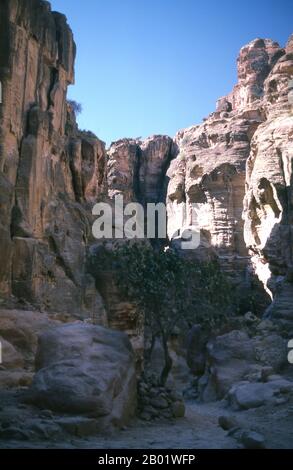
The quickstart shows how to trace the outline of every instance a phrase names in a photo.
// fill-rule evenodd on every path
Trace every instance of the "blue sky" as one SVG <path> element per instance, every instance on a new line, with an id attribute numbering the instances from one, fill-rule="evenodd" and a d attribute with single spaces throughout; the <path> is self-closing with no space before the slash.
<path id="1" fill-rule="evenodd" d="M 123 137 L 144 137 L 154 134 L 167 134 L 172 136 L 180 129 L 199 122 L 214 109 L 217 98 L 228 93 L 236 82 L 236 59 L 240 47 L 257 37 L 274 39 L 284 46 L 288 37 L 293 31 L 293 0 L 245 0 L 239 1 L 226 0 L 51 0 L 52 8 L 65 14 L 73 31 L 77 45 L 76 84 L 70 87 L 69 96 L 82 104 L 83 112 L 78 118 L 80 128 L 94 131 L 106 144 Z"/>

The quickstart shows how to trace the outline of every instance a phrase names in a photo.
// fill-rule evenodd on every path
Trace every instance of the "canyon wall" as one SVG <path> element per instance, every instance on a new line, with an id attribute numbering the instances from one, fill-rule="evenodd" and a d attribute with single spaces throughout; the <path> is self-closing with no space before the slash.
<path id="1" fill-rule="evenodd" d="M 121 295 L 115 264 L 106 272 L 97 254 L 106 248 L 113 249 L 115 238 L 95 240 L 92 233 L 93 207 L 96 202 L 106 202 L 114 206 L 116 196 L 123 196 L 125 203 L 167 203 L 167 237 L 159 244 L 172 247 L 181 255 L 195 261 L 217 259 L 237 290 L 241 313 L 226 327 L 234 330 L 209 339 L 200 325 L 194 325 L 184 346 L 178 338 L 170 342 L 173 361 L 172 380 L 187 384 L 191 371 L 194 379 L 192 392 L 205 401 L 222 398 L 228 393 L 235 402 L 245 379 L 249 381 L 248 388 L 271 387 L 265 374 L 278 373 L 287 363 L 286 341 L 282 336 L 293 337 L 292 200 L 293 118 L 293 36 L 284 48 L 269 39 L 255 39 L 241 49 L 237 62 L 238 81 L 231 93 L 219 99 L 216 108 L 201 124 L 179 131 L 174 138 L 157 134 L 145 139 L 122 139 L 111 144 L 109 150 L 94 134 L 78 129 L 75 114 L 76 104 L 67 100 L 67 87 L 74 83 L 75 46 L 72 33 L 64 16 L 51 10 L 50 3 L 40 0 L 2 0 L 0 7 L 0 79 L 2 87 L 2 101 L 0 105 L 0 345 L 4 360 L 0 367 L 0 389 L 24 387 L 27 403 L 57 413 L 68 412 L 73 434 L 81 432 L 92 433 L 128 422 L 136 411 L 136 378 L 144 369 L 144 350 L 148 334 L 137 328 L 136 304 Z M 200 233 L 200 246 L 195 249 L 183 250 L 184 230 L 191 225 Z M 151 368 L 160 367 L 163 357 L 158 343 L 153 352 Z M 18 428 L 27 428 L 27 419 L 17 409 Z M 63 416 L 55 416 L 56 433 L 64 426 Z M 253 313 L 264 314 L 273 321 L 257 319 Z M 185 413 L 183 403 L 179 400 L 179 416 Z"/>
<path id="2" fill-rule="evenodd" d="M 257 129 L 251 141 L 251 150 L 246 168 L 246 192 L 244 202 L 244 235 L 246 243 L 249 248 L 254 268 L 266 289 L 274 300 L 267 313 L 279 323 L 290 336 L 293 332 L 292 235 L 293 210 L 292 187 L 293 131 L 293 103 L 292 99 L 293 55 L 293 37 L 291 36 L 280 58 L 274 63 L 263 84 L 263 94 L 261 105 L 266 119 Z"/>
<path id="3" fill-rule="evenodd" d="M 0 76 L 3 94 L 0 109 L 0 290 L 2 299 L 14 299 L 22 305 L 49 312 L 66 313 L 82 318 L 94 317 L 97 322 L 105 322 L 104 298 L 112 324 L 124 329 L 130 306 L 120 305 L 111 288 L 106 293 L 86 271 L 87 248 L 94 243 L 91 232 L 93 204 L 99 200 L 112 202 L 116 195 L 123 195 L 125 202 L 167 202 L 169 238 L 195 220 L 201 234 L 200 248 L 183 253 L 198 259 L 218 258 L 223 268 L 239 285 L 248 287 L 254 271 L 274 301 L 269 312 L 285 322 L 292 318 L 291 284 L 292 272 L 292 202 L 291 189 L 293 117 L 289 101 L 293 62 L 292 36 L 285 49 L 269 39 L 256 39 L 241 49 L 238 59 L 238 82 L 230 94 L 218 100 L 216 110 L 200 124 L 178 132 L 174 139 L 157 135 L 144 140 L 123 139 L 113 143 L 107 152 L 103 142 L 89 132 L 81 132 L 75 123 L 74 107 L 66 98 L 68 86 L 74 82 L 75 45 L 72 34 L 64 16 L 51 10 L 49 3 L 41 0 L 2 0 L 0 8 Z M 177 234 L 171 244 L 180 251 L 180 238 Z"/>
<path id="4" fill-rule="evenodd" d="M 255 272 L 271 297 L 275 296 L 275 316 L 293 317 L 291 290 L 292 253 L 292 201 L 291 190 L 293 113 L 288 99 L 292 85 L 293 67 L 292 36 L 284 50 L 277 43 L 267 39 L 257 39 L 242 48 L 237 61 L 238 73 L 238 83 L 229 95 L 218 100 L 216 110 L 201 124 L 181 131 L 174 137 L 179 149 L 179 155 L 171 164 L 168 174 L 170 179 L 167 198 L 170 236 L 181 226 L 186 226 L 195 222 L 201 233 L 201 245 L 194 253 L 198 258 L 216 255 L 225 270 L 242 286 Z M 193 204 L 200 204 L 197 209 Z"/>
<path id="5" fill-rule="evenodd" d="M 119 194 L 123 195 L 126 203 L 132 201 L 136 201 L 143 204 L 150 203 L 165 202 L 166 182 L 166 172 L 172 159 L 177 155 L 177 146 L 169 136 L 156 135 L 143 140 L 122 139 L 111 144 L 108 154 L 109 155 L 107 176 L 109 197 L 112 199 Z"/>
<path id="6" fill-rule="evenodd" d="M 63 15 L 51 11 L 49 3 L 36 0 L 23 1 L 15 0 L 5 0 L 1 2 L 0 29 L 1 50 L 0 55 L 0 77 L 2 84 L 2 103 L 0 107 L 1 144 L 0 149 L 0 237 L 1 241 L 0 260 L 0 290 L 3 297 L 12 296 L 39 309 L 56 312 L 68 312 L 79 316 L 90 315 L 100 309 L 101 300 L 92 280 L 84 271 L 86 246 L 91 235 L 90 212 L 87 207 L 104 190 L 105 180 L 106 153 L 104 143 L 89 133 L 80 132 L 76 127 L 73 108 L 66 101 L 67 86 L 74 82 L 75 45 L 72 33 Z"/>
<path id="7" fill-rule="evenodd" d="M 113 143 L 107 153 L 103 142 L 91 133 L 79 130 L 75 119 L 74 104 L 67 100 L 67 87 L 74 83 L 74 63 L 76 49 L 72 33 L 64 15 L 52 11 L 49 2 L 38 0 L 4 0 L 0 6 L 0 78 L 2 86 L 2 101 L 0 108 L 0 293 L 4 307 L 43 311 L 58 319 L 73 318 L 89 319 L 93 321 L 129 331 L 131 324 L 129 317 L 133 307 L 119 298 L 111 280 L 105 276 L 105 280 L 98 288 L 86 268 L 87 250 L 94 241 L 92 234 L 92 206 L 100 199 L 111 203 L 117 194 L 124 195 L 124 201 L 155 202 L 164 200 L 166 170 L 176 151 L 176 146 L 171 138 L 166 136 L 155 136 L 143 141 L 126 139 Z"/>
<path id="8" fill-rule="evenodd" d="M 243 235 L 243 224 L 242 215 L 245 190 L 245 170 L 251 147 L 251 140 L 259 125 L 266 120 L 261 104 L 264 80 L 276 58 L 282 55 L 282 51 L 277 44 L 270 41 L 256 40 L 241 49 L 238 61 L 238 82 L 231 94 L 218 100 L 216 110 L 201 124 L 178 132 L 175 138 L 180 150 L 178 158 L 174 160 L 168 173 L 170 180 L 168 191 L 169 234 L 172 235 L 172 230 L 182 221 L 188 224 L 192 222 L 192 204 L 201 203 L 196 219 L 203 238 L 210 248 L 215 250 L 223 264 L 232 271 L 245 269 L 249 256 Z M 174 222 L 177 216 L 178 222 Z"/>

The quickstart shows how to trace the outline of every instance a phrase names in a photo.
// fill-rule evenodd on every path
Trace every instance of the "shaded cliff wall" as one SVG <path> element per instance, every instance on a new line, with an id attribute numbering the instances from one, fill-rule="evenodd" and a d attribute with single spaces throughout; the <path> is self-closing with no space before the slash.
<path id="1" fill-rule="evenodd" d="M 74 70 L 75 48 L 72 33 L 63 15 L 52 12 L 48 2 L 36 0 L 3 0 L 0 6 L 0 39 L 1 43 L 0 62 L 0 75 L 3 91 L 3 101 L 0 107 L 0 240 L 0 284 L 1 296 L 13 295 L 42 309 L 50 311 L 67 311 L 81 315 L 90 313 L 100 301 L 93 282 L 84 272 L 85 249 L 90 237 L 91 230 L 88 206 L 104 188 L 104 171 L 106 160 L 104 144 L 93 135 L 79 132 L 75 123 L 73 111 L 66 101 L 67 86 L 74 82 Z"/>
<path id="2" fill-rule="evenodd" d="M 67 87 L 74 82 L 75 43 L 65 17 L 51 10 L 49 3 L 41 0 L 2 0 L 0 7 L 0 75 L 3 91 L 3 101 L 0 108 L 0 289 L 2 298 L 14 297 L 48 312 L 69 312 L 83 317 L 104 315 L 102 302 L 93 280 L 85 271 L 86 248 L 93 242 L 91 234 L 91 207 L 98 199 L 113 201 L 114 195 L 123 194 L 125 201 L 154 202 L 167 201 L 169 236 L 192 220 L 194 202 L 202 205 L 196 218 L 201 230 L 201 247 L 187 252 L 189 256 L 202 259 L 218 257 L 223 267 L 239 285 L 249 285 L 250 272 L 255 271 L 267 290 L 276 300 L 273 305 L 276 311 L 282 310 L 282 318 L 292 317 L 291 305 L 292 249 L 291 233 L 292 111 L 288 99 L 292 69 L 292 37 L 285 48 L 270 40 L 256 39 L 241 49 L 238 59 L 238 82 L 230 94 L 218 100 L 217 109 L 200 124 L 178 132 L 174 139 L 166 136 L 153 136 L 145 140 L 125 139 L 113 143 L 107 153 L 103 143 L 92 134 L 79 131 L 75 121 L 74 112 L 66 100 Z M 111 289 L 107 295 L 114 324 L 118 317 L 120 328 L 128 314 L 128 308 L 122 308 Z"/>
<path id="3" fill-rule="evenodd" d="M 143 140 L 123 139 L 112 143 L 108 151 L 107 174 L 108 202 L 113 205 L 116 196 L 123 196 L 124 205 L 130 202 L 139 202 L 144 206 L 148 203 L 165 202 L 167 186 L 166 172 L 171 160 L 176 156 L 177 148 L 172 139 L 168 136 L 156 135 Z M 99 282 L 99 289 L 103 297 L 107 311 L 109 325 L 114 328 L 125 330 L 133 339 L 134 349 L 142 349 L 141 338 L 137 333 L 137 327 L 135 319 L 136 306 L 125 299 L 121 299 L 121 294 L 110 272 L 101 274 Z M 108 245 L 111 249 L 111 240 Z"/>

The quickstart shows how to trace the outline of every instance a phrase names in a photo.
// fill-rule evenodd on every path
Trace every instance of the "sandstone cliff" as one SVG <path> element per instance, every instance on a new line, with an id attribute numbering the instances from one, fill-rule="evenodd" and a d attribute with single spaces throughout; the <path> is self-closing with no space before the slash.
<path id="1" fill-rule="evenodd" d="M 211 251 L 217 255 L 225 270 L 239 277 L 239 282 L 247 280 L 249 272 L 254 271 L 270 293 L 276 293 L 276 279 L 285 279 L 291 271 L 292 229 L 291 186 L 293 114 L 288 99 L 290 83 L 293 74 L 292 37 L 284 50 L 271 40 L 256 39 L 241 49 L 237 62 L 238 70 L 238 83 L 229 95 L 218 100 L 217 109 L 201 124 L 179 132 L 175 138 L 179 148 L 179 156 L 171 164 L 168 174 L 170 178 L 167 197 L 170 237 L 178 226 L 192 222 L 192 204 L 201 203 L 200 208 L 196 214 L 196 220 L 201 231 L 201 248 L 194 254 L 206 257 Z M 292 317 L 292 300 L 287 297 L 291 288 L 287 282 L 283 289 L 284 303 L 284 316 Z"/>
<path id="2" fill-rule="evenodd" d="M 118 194 L 123 194 L 126 202 L 133 201 L 137 201 L 143 204 L 150 202 L 165 202 L 166 182 L 166 172 L 171 161 L 177 153 L 177 147 L 170 137 L 158 135 L 147 138 L 143 141 L 138 141 L 129 139 L 125 139 L 112 143 L 108 152 L 109 156 L 107 176 L 109 195 L 111 199 Z"/>
<path id="3" fill-rule="evenodd" d="M 79 132 L 74 120 L 73 111 L 66 100 L 67 87 L 74 82 L 75 46 L 72 33 L 63 15 L 51 11 L 49 3 L 37 0 L 24 1 L 14 0 L 5 0 L 1 2 L 0 29 L 1 52 L 0 57 L 0 78 L 2 83 L 3 97 L 0 112 L 1 145 L 0 150 L 0 212 L 0 237 L 1 241 L 0 260 L 0 289 L 3 296 L 12 295 L 44 310 L 82 315 L 92 313 L 92 309 L 97 310 L 100 300 L 92 281 L 84 273 L 85 250 L 91 231 L 88 203 L 93 200 L 103 191 L 106 160 L 105 145 L 92 134 Z"/>
<path id="4" fill-rule="evenodd" d="M 140 354 L 144 347 L 141 335 L 136 335 L 136 304 L 122 299 L 116 281 L 115 266 L 95 279 L 88 273 L 91 251 L 101 247 L 101 241 L 94 241 L 92 234 L 92 207 L 98 201 L 113 202 L 116 195 L 123 195 L 125 202 L 167 202 L 168 238 L 164 242 L 195 261 L 217 258 L 243 297 L 249 298 L 258 277 L 262 293 L 267 292 L 272 300 L 265 313 L 270 319 L 259 319 L 251 312 L 234 317 L 223 335 L 210 338 L 200 325 L 194 325 L 184 346 L 173 338 L 173 363 L 185 386 L 192 372 L 192 395 L 207 401 L 228 397 L 228 403 L 236 409 L 249 409 L 261 406 L 286 404 L 293 383 L 275 375 L 287 366 L 287 338 L 293 338 L 292 194 L 293 128 L 293 36 L 284 49 L 270 39 L 255 39 L 241 49 L 238 59 L 238 82 L 230 94 L 218 100 L 216 110 L 200 124 L 178 132 L 174 139 L 167 136 L 155 135 L 146 139 L 123 139 L 112 143 L 109 149 L 93 133 L 78 130 L 73 104 L 67 101 L 67 87 L 74 82 L 75 46 L 72 33 L 64 16 L 51 10 L 50 3 L 40 0 L 0 0 L 0 79 L 2 87 L 2 101 L 0 105 L 0 345 L 4 360 L 0 367 L 0 392 L 4 392 L 4 405 L 0 410 L 0 439 L 52 439 L 65 433 L 79 437 L 105 430 L 105 426 L 125 423 L 136 411 L 136 376 L 139 371 Z M 139 383 L 139 405 L 146 418 L 184 416 L 184 407 L 181 396 L 153 388 L 154 383 Z M 201 242 L 198 250 L 181 250 L 182 230 L 191 224 L 200 230 Z M 160 366 L 162 354 L 158 345 L 153 351 L 153 362 Z M 255 313 L 264 313 L 263 298 L 257 298 Z M 125 333 L 103 329 L 101 325 L 125 331 L 132 340 L 132 346 Z M 23 386 L 16 393 L 5 389 Z M 30 407 L 30 402 L 46 411 Z"/>
<path id="5" fill-rule="evenodd" d="M 89 132 L 81 132 L 76 125 L 74 111 L 66 99 L 67 87 L 74 82 L 75 46 L 71 31 L 64 16 L 51 10 L 49 3 L 41 0 L 5 0 L 1 3 L 0 30 L 0 75 L 3 91 L 3 101 L 0 107 L 0 239 L 0 289 L 2 298 L 14 298 L 37 309 L 57 313 L 65 313 L 102 322 L 104 317 L 103 302 L 95 284 L 85 267 L 86 252 L 91 243 L 92 205 L 98 200 L 112 200 L 116 194 L 123 194 L 125 201 L 153 202 L 166 201 L 168 212 L 168 232 L 170 240 L 177 230 L 193 221 L 193 204 L 201 204 L 196 213 L 196 221 L 201 231 L 201 248 L 187 254 L 197 258 L 218 257 L 224 269 L 242 286 L 249 287 L 251 272 L 256 272 L 266 289 L 276 299 L 271 309 L 285 320 L 292 317 L 291 306 L 292 247 L 291 236 L 291 169 L 292 111 L 288 99 L 292 67 L 292 37 L 284 49 L 271 40 L 256 39 L 241 49 L 238 61 L 238 82 L 229 95 L 218 100 L 217 109 L 201 124 L 178 132 L 173 140 L 166 136 L 154 136 L 145 140 L 125 139 L 113 143 L 107 153 L 104 143 Z M 114 325 L 122 325 L 120 317 L 127 319 L 129 308 L 120 305 L 110 288 L 110 294 L 104 295 Z"/>
<path id="6" fill-rule="evenodd" d="M 291 36 L 279 59 L 272 67 L 263 84 L 263 96 L 261 104 L 265 118 L 264 122 L 258 127 L 251 141 L 251 150 L 246 168 L 246 192 L 244 202 L 244 234 L 246 243 L 249 249 L 256 272 L 274 301 L 268 312 L 275 319 L 282 324 L 290 335 L 293 331 L 293 296 L 292 273 L 292 166 L 293 148 L 293 108 L 289 98 L 293 74 L 293 45 Z"/>

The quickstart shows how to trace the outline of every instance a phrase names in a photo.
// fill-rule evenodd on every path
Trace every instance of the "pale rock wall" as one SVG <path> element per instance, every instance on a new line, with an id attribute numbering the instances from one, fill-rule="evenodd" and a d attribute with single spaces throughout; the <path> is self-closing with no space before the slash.
<path id="1" fill-rule="evenodd" d="M 292 35 L 281 57 L 276 63 L 268 75 L 264 83 L 264 93 L 262 104 L 266 118 L 265 122 L 260 125 L 254 135 L 251 144 L 251 152 L 247 163 L 246 180 L 246 193 L 244 203 L 244 232 L 246 243 L 250 250 L 255 268 L 266 289 L 275 300 L 267 313 L 277 319 L 287 329 L 293 331 L 293 294 L 292 271 L 292 177 L 293 141 L 293 108 L 288 99 L 293 72 Z"/>
<path id="2" fill-rule="evenodd" d="M 169 237 L 183 220 L 186 225 L 192 220 L 192 204 L 197 203 L 202 204 L 196 218 L 201 234 L 201 246 L 192 254 L 198 258 L 208 258 L 212 253 L 218 257 L 224 269 L 240 282 L 244 283 L 252 268 L 263 279 L 253 257 L 259 241 L 255 242 L 254 235 L 257 230 L 262 241 L 265 236 L 259 234 L 266 230 L 262 227 L 258 228 L 258 223 L 251 220 L 256 217 L 246 208 L 251 205 L 250 200 L 254 191 L 254 179 L 259 179 L 269 173 L 271 168 L 278 181 L 283 178 L 276 162 L 269 158 L 272 154 L 270 149 L 276 147 L 275 158 L 279 163 L 281 151 L 285 178 L 289 179 L 290 156 L 288 151 L 289 147 L 291 119 L 288 115 L 288 80 L 292 71 L 288 44 L 286 52 L 275 41 L 256 39 L 241 49 L 237 60 L 238 82 L 230 94 L 218 100 L 216 112 L 212 113 L 202 124 L 180 131 L 175 138 L 180 150 L 179 155 L 171 164 L 168 174 L 170 178 L 167 198 L 169 221 Z M 266 219 L 266 225 L 274 224 L 280 215 L 280 206 L 285 203 L 278 201 Z M 263 146 L 263 161 L 259 158 L 255 160 L 259 139 Z M 280 237 L 275 244 L 275 251 L 280 249 Z M 258 252 L 257 257 L 262 265 L 263 256 Z M 287 253 L 289 244 L 287 239 L 285 243 Z M 266 267 L 266 276 L 270 275 Z M 253 251 L 247 250 L 253 247 Z"/>

